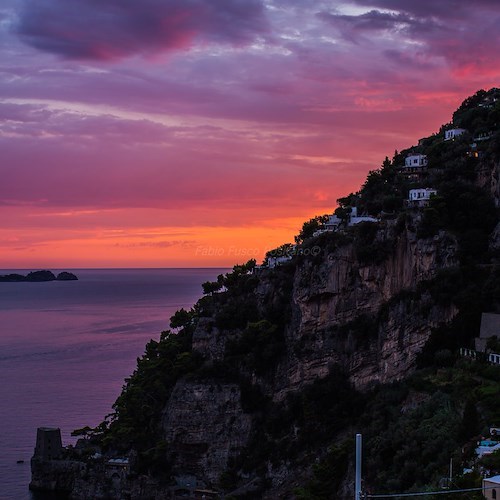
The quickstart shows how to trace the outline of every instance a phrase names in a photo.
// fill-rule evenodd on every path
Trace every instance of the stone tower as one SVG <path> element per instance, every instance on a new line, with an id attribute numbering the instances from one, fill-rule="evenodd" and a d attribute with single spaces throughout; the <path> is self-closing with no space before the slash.
<path id="1" fill-rule="evenodd" d="M 62 452 L 62 446 L 61 433 L 59 428 L 40 427 L 37 430 L 36 446 L 34 452 L 34 458 L 45 460 L 59 459 Z"/>

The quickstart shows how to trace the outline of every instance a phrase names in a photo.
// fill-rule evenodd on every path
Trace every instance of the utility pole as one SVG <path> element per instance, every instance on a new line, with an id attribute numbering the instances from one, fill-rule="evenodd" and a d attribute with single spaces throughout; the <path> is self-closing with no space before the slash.
<path id="1" fill-rule="evenodd" d="M 362 434 L 356 434 L 356 453 L 355 476 L 355 500 L 361 500 L 361 471 L 362 449 Z"/>

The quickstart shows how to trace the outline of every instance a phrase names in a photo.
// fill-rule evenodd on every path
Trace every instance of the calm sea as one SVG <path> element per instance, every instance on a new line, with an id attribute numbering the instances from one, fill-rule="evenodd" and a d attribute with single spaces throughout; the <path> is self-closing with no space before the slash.
<path id="1" fill-rule="evenodd" d="M 86 425 L 95 426 L 111 411 L 111 406 L 120 392 L 124 378 L 131 374 L 136 365 L 136 358 L 142 354 L 146 343 L 151 338 L 158 339 L 161 331 L 167 329 L 170 316 L 181 307 L 190 308 L 201 295 L 201 283 L 212 279 L 225 270 L 217 269 L 133 269 L 87 270 L 68 270 L 78 275 L 80 281 L 32 283 L 0 283 L 0 500 L 27 500 L 31 498 L 28 488 L 30 476 L 30 460 L 34 446 L 37 426 L 56 426 L 62 429 L 63 444 L 74 443 L 70 435 L 72 430 Z M 26 271 L 8 270 L 0 274 Z"/>

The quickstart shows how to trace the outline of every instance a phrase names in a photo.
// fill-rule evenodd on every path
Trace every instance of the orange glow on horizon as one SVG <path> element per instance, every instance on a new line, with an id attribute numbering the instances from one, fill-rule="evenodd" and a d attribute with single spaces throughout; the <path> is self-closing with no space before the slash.
<path id="1" fill-rule="evenodd" d="M 108 231 L 105 237 L 85 233 L 80 236 L 72 235 L 52 241 L 48 240 L 24 247 L 10 248 L 0 247 L 0 260 L 5 268 L 33 269 L 46 268 L 59 268 L 128 267 L 150 267 L 154 268 L 175 267 L 229 267 L 255 258 L 259 264 L 263 259 L 266 252 L 286 242 L 293 242 L 294 235 L 298 233 L 304 219 L 300 218 L 291 218 L 284 220 L 275 221 L 277 227 L 272 227 L 272 221 L 268 221 L 264 227 L 191 227 L 188 232 L 195 237 L 180 235 L 165 239 L 164 234 L 174 234 L 179 228 L 148 228 L 148 237 L 136 235 L 142 231 L 118 230 L 114 236 L 112 231 Z M 23 235 L 24 231 L 18 230 L 16 236 L 11 237 L 11 245 L 15 245 L 30 235 Z"/>

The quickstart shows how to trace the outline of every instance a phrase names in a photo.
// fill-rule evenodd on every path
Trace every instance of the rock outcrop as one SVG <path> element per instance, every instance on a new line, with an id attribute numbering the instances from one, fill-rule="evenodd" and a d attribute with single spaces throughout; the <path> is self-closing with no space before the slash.
<path id="1" fill-rule="evenodd" d="M 207 380 L 203 382 L 182 381 L 177 384 L 164 411 L 162 426 L 169 454 L 174 461 L 176 470 L 197 475 L 203 470 L 203 478 L 212 484 L 217 484 L 222 470 L 226 470 L 230 460 L 236 458 L 244 449 L 248 443 L 251 427 L 251 417 L 243 412 L 241 404 L 241 393 L 239 385 Z"/>
<path id="2" fill-rule="evenodd" d="M 30 490 L 35 491 L 49 491 L 59 493 L 68 493 L 73 490 L 76 480 L 86 468 L 85 463 L 73 460 L 61 460 L 32 458 L 31 462 L 31 470 L 32 476 L 30 484 Z"/>
<path id="3" fill-rule="evenodd" d="M 29 275 L 23 275 L 15 273 L 0 276 L 0 282 L 37 282 L 56 281 L 54 280 L 63 281 L 78 280 L 78 278 L 75 274 L 68 272 L 60 272 L 57 276 L 49 270 L 41 270 L 39 271 L 34 271 L 27 274 Z"/>
<path id="4" fill-rule="evenodd" d="M 292 267 L 291 319 L 285 329 L 285 353 L 276 364 L 273 377 L 262 379 L 254 375 L 253 382 L 275 402 L 283 402 L 288 394 L 298 391 L 329 374 L 332 365 L 340 365 L 345 369 L 355 387 L 364 390 L 374 384 L 400 380 L 414 369 L 416 358 L 436 327 L 451 321 L 459 310 L 452 305 L 436 305 L 428 292 L 418 292 L 420 284 L 431 282 L 441 270 L 458 265 L 456 240 L 444 231 L 429 239 L 418 239 L 412 228 L 416 221 L 410 217 L 405 228 L 396 234 L 395 222 L 378 228 L 376 239 L 380 241 L 390 240 L 392 246 L 386 257 L 376 262 L 359 262 L 354 243 L 350 242 L 330 251 L 323 250 L 314 258 L 301 258 L 287 265 Z M 240 389 L 237 384 L 220 383 L 208 378 L 194 382 L 182 380 L 177 383 L 164 410 L 162 427 L 175 470 L 183 470 L 195 475 L 210 484 L 216 484 L 221 472 L 246 447 L 255 419 L 242 410 Z M 209 363 L 222 362 L 229 333 L 217 327 L 215 317 L 203 317 L 198 322 L 193 334 L 193 350 L 198 351 Z M 259 283 L 254 293 L 258 297 L 259 307 L 263 310 L 276 299 L 277 290 L 272 285 L 270 275 L 281 270 L 264 270 L 259 273 Z"/>
<path id="5" fill-rule="evenodd" d="M 297 267 L 294 281 L 293 302 L 298 311 L 296 323 L 287 330 L 288 355 L 282 392 L 297 388 L 327 374 L 332 363 L 340 363 L 348 371 L 355 386 L 362 389 L 374 382 L 384 382 L 402 379 L 414 366 L 415 359 L 435 327 L 451 320 L 457 311 L 453 306 L 441 307 L 433 304 L 429 296 L 408 296 L 408 292 L 415 292 L 420 284 L 434 279 L 439 271 L 457 265 L 457 242 L 449 235 L 443 232 L 435 237 L 423 240 L 417 238 L 414 232 L 406 230 L 393 239 L 390 228 L 379 230 L 379 239 L 390 238 L 393 246 L 388 257 L 381 262 L 360 263 L 352 243 L 325 255 L 318 264 L 308 259 Z M 383 318 L 379 313 L 384 306 Z"/>

